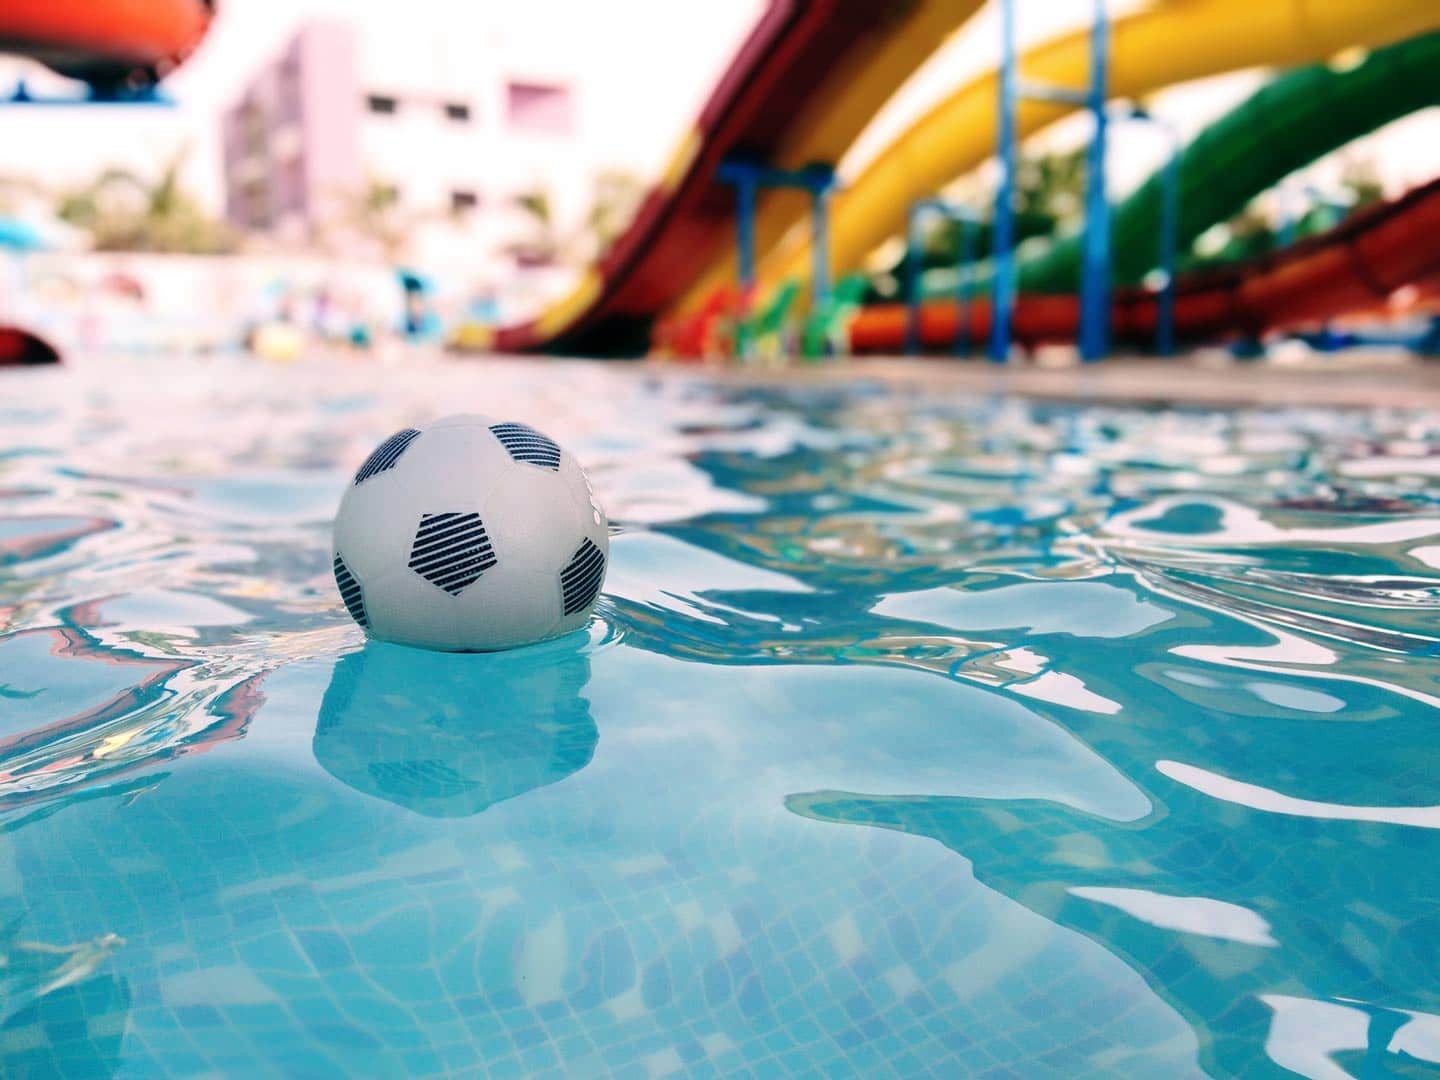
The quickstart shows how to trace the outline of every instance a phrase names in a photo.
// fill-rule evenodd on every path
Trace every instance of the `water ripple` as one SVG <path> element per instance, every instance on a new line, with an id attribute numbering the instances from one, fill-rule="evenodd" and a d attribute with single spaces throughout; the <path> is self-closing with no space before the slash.
<path id="1" fill-rule="evenodd" d="M 1440 417 L 1419 413 L 1129 408 L 950 398 L 872 383 L 762 386 L 588 365 L 533 369 L 497 363 L 433 366 L 375 389 L 374 370 L 312 363 L 278 371 L 227 364 L 58 371 L 27 381 L 27 406 L 0 409 L 0 942 L 0 1039 L 46 1039 L 46 1008 L 96 1018 L 140 1037 L 91 1046 L 88 1071 L 181 1072 L 164 1034 L 174 1017 L 223 1015 L 231 1056 L 212 1071 L 285 1072 L 275 1047 L 297 1046 L 294 1068 L 328 1074 L 410 1071 L 395 1046 L 455 1054 L 449 1069 L 530 1068 L 525 1040 L 576 1047 L 571 1073 L 619 1074 L 642 1044 L 652 1072 L 707 1058 L 715 1071 L 780 1070 L 824 1035 L 839 1073 L 874 1074 L 867 1045 L 949 1075 L 1008 1065 L 1069 1076 L 1412 1072 L 1437 1062 L 1440 763 L 1433 727 L 1440 703 Z M 607 590 L 588 633 L 509 656 L 446 658 L 364 643 L 329 579 L 328 521 L 347 473 L 381 437 L 467 402 L 546 427 L 582 457 L 616 525 Z"/>

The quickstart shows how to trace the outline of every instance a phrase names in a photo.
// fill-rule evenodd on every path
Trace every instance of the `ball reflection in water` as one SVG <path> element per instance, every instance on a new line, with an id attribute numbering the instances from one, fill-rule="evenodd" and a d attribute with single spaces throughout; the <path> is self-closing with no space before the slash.
<path id="1" fill-rule="evenodd" d="M 430 817 L 460 817 L 479 813 L 494 804 L 555 783 L 579 771 L 591 760 L 598 738 L 584 691 L 589 679 L 588 642 L 566 639 L 507 653 L 461 654 L 431 652 L 374 642 L 338 661 L 322 704 L 313 741 L 314 757 L 331 775 L 353 789 Z"/>

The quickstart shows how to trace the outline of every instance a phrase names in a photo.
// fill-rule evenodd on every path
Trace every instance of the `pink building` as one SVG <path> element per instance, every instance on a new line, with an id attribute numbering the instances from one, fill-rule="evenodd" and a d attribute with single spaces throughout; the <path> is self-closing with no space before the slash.
<path id="1" fill-rule="evenodd" d="M 240 101 L 223 115 L 222 126 L 228 219 L 243 229 L 273 231 L 283 236 L 302 237 L 335 208 L 336 201 L 364 185 L 359 133 L 363 102 L 358 83 L 356 44 L 353 32 L 343 24 L 317 23 L 300 30 L 279 57 L 256 74 Z"/>
<path id="2" fill-rule="evenodd" d="M 398 10 L 389 19 L 320 22 L 306 26 L 254 78 L 222 119 L 227 218 L 261 247 L 304 248 L 343 254 L 349 260 L 408 264 L 469 290 L 497 295 L 506 311 L 528 313 L 568 287 L 573 273 L 556 258 L 566 240 L 582 233 L 607 145 L 586 137 L 576 92 L 576 59 L 508 23 L 517 15 L 478 5 L 461 33 L 451 23 L 408 19 Z"/>

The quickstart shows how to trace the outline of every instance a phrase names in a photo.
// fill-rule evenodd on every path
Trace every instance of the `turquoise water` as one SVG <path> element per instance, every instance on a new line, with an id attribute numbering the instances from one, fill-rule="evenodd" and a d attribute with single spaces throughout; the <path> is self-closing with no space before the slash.
<path id="1" fill-rule="evenodd" d="M 856 385 L 760 388 L 613 368 L 460 364 L 420 369 L 179 363 L 4 375 L 0 400 L 0 1075 L 7 1077 L 386 1076 L 1412 1077 L 1440 1070 L 1440 505 L 1440 417 L 1426 414 L 1068 407 Z M 455 657 L 366 642 L 342 610 L 329 570 L 329 519 L 354 466 L 389 432 L 462 408 L 535 423 L 578 452 L 615 524 L 611 575 L 589 631 L 510 654 Z"/>

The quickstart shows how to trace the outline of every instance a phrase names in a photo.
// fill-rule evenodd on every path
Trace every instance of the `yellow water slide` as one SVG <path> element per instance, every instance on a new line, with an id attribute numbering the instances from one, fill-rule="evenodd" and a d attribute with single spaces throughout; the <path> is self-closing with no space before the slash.
<path id="1" fill-rule="evenodd" d="M 1351 48 L 1372 48 L 1440 27 L 1440 3 L 1435 0 L 1171 0 L 1115 20 L 1111 30 L 1109 86 L 1113 98 L 1136 98 L 1191 79 L 1258 66 L 1288 66 L 1325 59 Z M 991 72 L 961 87 L 930 110 L 833 197 L 831 224 L 832 269 L 837 274 L 853 271 L 876 246 L 902 230 L 908 206 L 978 166 L 997 151 L 998 72 Z M 809 276 L 809 234 L 796 226 L 802 207 L 776 202 L 757 237 L 757 250 L 765 252 L 757 271 L 762 293 L 788 278 Z M 1081 88 L 1088 78 L 1089 50 L 1088 29 L 1034 47 L 1020 59 L 1022 80 Z M 1017 110 L 1017 134 L 1024 139 L 1073 111 L 1071 105 L 1023 100 Z M 736 279 L 733 251 L 714 265 L 685 295 L 679 310 L 690 310 L 721 285 Z"/>

